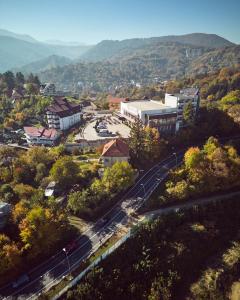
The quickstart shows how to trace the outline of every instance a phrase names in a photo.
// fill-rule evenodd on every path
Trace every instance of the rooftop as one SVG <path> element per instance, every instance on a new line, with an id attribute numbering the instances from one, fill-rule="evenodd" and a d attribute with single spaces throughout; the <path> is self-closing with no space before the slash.
<path id="1" fill-rule="evenodd" d="M 48 111 L 58 115 L 61 117 L 65 117 L 70 116 L 79 112 L 80 112 L 81 108 L 81 105 L 77 103 L 68 101 L 66 98 L 60 97 L 56 97 L 54 100 L 53 104 L 48 107 L 47 110 Z"/>
<path id="2" fill-rule="evenodd" d="M 110 95 L 108 97 L 108 102 L 114 104 L 118 104 L 124 101 L 127 101 L 128 98 L 124 98 L 114 97 Z"/>
<path id="3" fill-rule="evenodd" d="M 102 154 L 102 156 L 109 157 L 128 157 L 129 155 L 129 149 L 128 145 L 122 140 L 120 139 L 116 139 L 111 141 L 106 144 L 105 145 Z"/>
<path id="4" fill-rule="evenodd" d="M 32 137 L 42 137 L 50 139 L 54 139 L 58 135 L 57 130 L 53 128 L 49 129 L 42 128 L 30 127 L 24 127 L 24 130 L 26 134 Z"/>
<path id="5" fill-rule="evenodd" d="M 169 106 L 164 105 L 162 102 L 160 102 L 152 100 L 138 100 L 136 101 L 126 102 L 127 105 L 132 107 L 138 110 L 147 111 L 156 110 L 171 109 L 173 109 Z"/>

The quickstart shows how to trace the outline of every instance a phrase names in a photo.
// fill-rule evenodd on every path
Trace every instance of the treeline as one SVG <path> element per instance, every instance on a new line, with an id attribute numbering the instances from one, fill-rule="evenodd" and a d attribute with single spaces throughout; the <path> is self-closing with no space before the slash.
<path id="1" fill-rule="evenodd" d="M 235 148 L 229 145 L 222 147 L 216 138 L 210 137 L 201 150 L 199 147 L 192 147 L 187 150 L 184 156 L 184 164 L 175 170 L 171 171 L 169 180 L 166 183 L 166 190 L 165 197 L 160 199 L 165 202 L 182 200 L 195 198 L 203 195 L 207 195 L 224 190 L 228 190 L 240 187 L 240 157 Z"/>
<path id="2" fill-rule="evenodd" d="M 98 166 L 92 165 L 92 168 L 82 169 L 78 163 L 73 161 L 71 157 L 65 155 L 63 146 L 48 149 L 44 147 L 34 147 L 27 151 L 17 151 L 6 146 L 0 148 L 0 201 L 6 202 L 12 206 L 11 213 L 8 222 L 1 231 L 0 238 L 0 284 L 5 283 L 23 271 L 49 256 L 69 241 L 75 233 L 67 218 L 68 214 L 65 203 L 57 201 L 57 196 L 62 196 L 73 188 L 74 185 L 76 189 L 86 188 L 97 175 Z M 50 197 L 45 197 L 44 191 L 50 181 L 55 181 L 56 185 L 55 189 L 59 193 Z"/>
<path id="3" fill-rule="evenodd" d="M 196 300 L 215 299 L 227 299 L 227 295 L 231 292 L 231 285 L 238 280 L 238 269 L 240 265 L 239 231 L 240 219 L 238 214 L 240 203 L 235 198 L 226 200 L 222 203 L 210 204 L 204 207 L 193 208 L 179 213 L 171 213 L 151 222 L 146 223 L 139 227 L 134 236 L 130 239 L 92 271 L 87 274 L 80 284 L 68 292 L 64 299 L 105 299 L 128 299 L 167 300 L 192 299 Z"/>
<path id="4" fill-rule="evenodd" d="M 21 72 L 17 72 L 15 75 L 12 71 L 8 71 L 2 74 L 0 72 L 0 95 L 6 95 L 10 96 L 14 88 L 20 92 L 26 91 L 24 92 L 31 93 L 36 92 L 39 90 L 40 82 L 38 76 L 34 75 L 31 73 L 29 76 L 25 77 Z"/>
<path id="5" fill-rule="evenodd" d="M 31 74 L 26 78 L 21 72 L 17 72 L 15 75 L 9 71 L 0 75 L 0 129 L 4 130 L 5 129 L 17 129 L 21 128 L 25 125 L 37 124 L 45 126 L 46 124 L 45 109 L 52 101 L 50 97 L 44 97 L 39 95 L 40 82 L 37 76 Z M 16 99 L 12 98 L 13 89 L 17 94 Z"/>

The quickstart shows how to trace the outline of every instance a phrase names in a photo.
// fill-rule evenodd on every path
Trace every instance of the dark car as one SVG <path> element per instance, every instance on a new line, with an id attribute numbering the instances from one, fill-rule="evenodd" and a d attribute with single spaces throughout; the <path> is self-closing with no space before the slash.
<path id="1" fill-rule="evenodd" d="M 100 220 L 100 224 L 101 226 L 105 226 L 110 220 L 110 218 L 109 217 L 105 217 Z"/>
<path id="2" fill-rule="evenodd" d="M 71 254 L 74 250 L 76 250 L 78 246 L 78 242 L 75 240 L 71 242 L 64 248 L 64 250 L 67 255 Z"/>
<path id="3" fill-rule="evenodd" d="M 29 276 L 27 274 L 23 274 L 25 275 L 20 276 L 17 280 L 12 283 L 12 287 L 15 288 L 17 288 L 22 285 L 29 282 L 30 280 Z"/>

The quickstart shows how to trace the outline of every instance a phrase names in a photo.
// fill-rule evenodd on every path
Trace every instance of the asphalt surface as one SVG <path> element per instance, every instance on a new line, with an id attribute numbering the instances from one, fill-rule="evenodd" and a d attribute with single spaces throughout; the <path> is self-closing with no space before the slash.
<path id="1" fill-rule="evenodd" d="M 11 283 L 0 289 L 0 299 L 34 299 L 43 292 L 59 281 L 65 276 L 69 274 L 69 264 L 71 269 L 73 269 L 79 265 L 81 261 L 87 257 L 91 251 L 95 250 L 118 229 L 118 227 L 126 223 L 127 217 L 127 213 L 130 209 L 135 210 L 142 205 L 144 201 L 157 187 L 166 176 L 169 170 L 182 161 L 183 156 L 183 152 L 177 154 L 177 157 L 172 155 L 153 167 L 143 175 L 127 193 L 104 217 L 106 221 L 103 223 L 102 219 L 96 222 L 94 226 L 84 232 L 77 242 L 79 246 L 72 254 L 68 255 L 69 263 L 64 252 L 62 251 L 41 264 L 28 273 L 30 281 L 24 285 L 14 289 Z"/>
<path id="2" fill-rule="evenodd" d="M 58 253 L 29 272 L 28 273 L 30 281 L 26 284 L 14 289 L 11 282 L 4 287 L 0 288 L 0 299 L 35 299 L 44 291 L 48 289 L 57 283 L 65 276 L 69 274 L 69 265 L 72 270 L 78 266 L 90 253 L 95 251 L 98 247 L 114 233 L 118 230 L 118 227 L 125 223 L 127 218 L 129 209 L 137 210 L 149 196 L 165 178 L 170 170 L 182 162 L 184 151 L 182 151 L 170 156 L 169 157 L 157 164 L 144 174 L 142 176 L 132 187 L 123 198 L 119 199 L 119 202 L 104 216 L 108 221 L 103 224 L 101 220 L 97 221 L 94 226 L 84 232 L 78 241 L 79 246 L 72 254 L 68 256 L 69 262 L 67 259 L 63 251 Z M 237 137 L 232 137 L 231 140 L 238 140 L 239 136 Z M 223 142 L 229 138 L 218 139 Z"/>

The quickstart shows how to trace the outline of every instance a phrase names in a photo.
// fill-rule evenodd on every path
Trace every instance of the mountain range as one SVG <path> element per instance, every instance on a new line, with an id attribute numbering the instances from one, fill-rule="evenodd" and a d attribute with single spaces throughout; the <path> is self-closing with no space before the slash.
<path id="1" fill-rule="evenodd" d="M 77 89 L 81 86 L 89 86 L 100 91 L 113 88 L 120 85 L 130 84 L 130 82 L 151 83 L 155 80 L 166 80 L 193 74 L 210 72 L 218 69 L 222 67 L 235 65 L 240 63 L 240 46 L 237 45 L 217 35 L 213 34 L 195 33 L 177 36 L 168 36 L 148 38 L 137 38 L 124 40 L 120 41 L 116 40 L 105 40 L 95 45 L 90 46 L 86 45 L 66 45 L 60 41 L 61 45 L 40 42 L 27 35 L 19 35 L 8 31 L 0 30 L 0 72 L 10 69 L 27 73 L 37 73 L 42 81 L 49 81 L 54 83 L 60 88 Z"/>
<path id="2" fill-rule="evenodd" d="M 51 44 L 40 42 L 36 40 L 30 36 L 26 35 L 17 34 L 6 30 L 0 29 L 0 73 L 8 70 L 22 67 L 38 60 L 45 59 L 50 56 L 55 55 L 64 56 L 70 59 L 75 59 L 79 57 L 83 53 L 91 48 L 91 46 L 85 45 L 63 45 Z"/>

